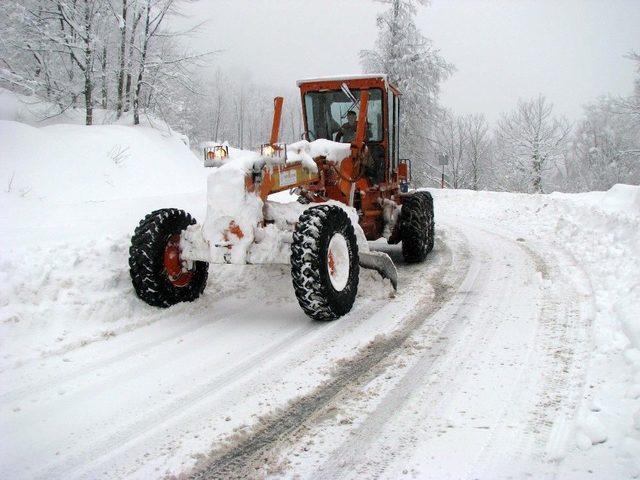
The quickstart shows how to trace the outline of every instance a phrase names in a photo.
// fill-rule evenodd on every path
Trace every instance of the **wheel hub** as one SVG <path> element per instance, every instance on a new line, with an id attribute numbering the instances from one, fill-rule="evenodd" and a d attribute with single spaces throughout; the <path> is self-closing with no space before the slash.
<path id="1" fill-rule="evenodd" d="M 327 269 L 332 286 L 337 291 L 342 291 L 348 283 L 350 271 L 350 264 L 349 251 L 346 239 L 342 234 L 336 232 L 330 240 L 327 255 Z"/>
<path id="2" fill-rule="evenodd" d="M 183 263 L 180 257 L 180 234 L 174 234 L 169 237 L 164 251 L 163 262 L 166 274 L 170 282 L 177 287 L 183 287 L 189 284 L 193 275 L 193 271 L 187 270 L 183 267 Z"/>

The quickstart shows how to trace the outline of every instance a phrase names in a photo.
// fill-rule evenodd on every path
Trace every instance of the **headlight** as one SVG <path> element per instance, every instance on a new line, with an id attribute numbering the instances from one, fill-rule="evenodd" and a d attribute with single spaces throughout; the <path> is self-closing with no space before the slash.
<path id="1" fill-rule="evenodd" d="M 275 150 L 273 146 L 267 144 L 262 147 L 262 155 L 264 156 L 273 157 L 275 154 Z"/>
<path id="2" fill-rule="evenodd" d="M 222 160 L 226 158 L 228 155 L 228 153 L 224 146 L 217 146 L 219 147 L 215 147 L 213 152 L 214 158 L 218 160 Z"/>
<path id="3" fill-rule="evenodd" d="M 205 147 L 204 152 L 205 167 L 215 167 L 219 166 L 228 158 L 229 154 L 228 147 L 223 145 L 217 145 L 209 147 Z"/>

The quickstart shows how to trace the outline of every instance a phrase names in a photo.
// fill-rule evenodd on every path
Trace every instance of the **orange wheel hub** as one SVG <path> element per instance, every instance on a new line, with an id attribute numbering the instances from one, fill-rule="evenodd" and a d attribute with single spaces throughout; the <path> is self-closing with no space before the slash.
<path id="1" fill-rule="evenodd" d="M 180 256 L 180 234 L 172 234 L 169 238 L 165 247 L 163 261 L 165 271 L 170 282 L 177 287 L 183 287 L 189 284 L 193 276 L 193 271 L 189 270 L 184 270 Z"/>

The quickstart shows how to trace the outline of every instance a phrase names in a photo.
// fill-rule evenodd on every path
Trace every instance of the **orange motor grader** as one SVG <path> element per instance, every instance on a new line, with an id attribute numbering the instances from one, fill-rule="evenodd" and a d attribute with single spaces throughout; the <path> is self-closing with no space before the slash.
<path id="1" fill-rule="evenodd" d="M 386 253 L 370 251 L 368 241 L 384 238 L 391 244 L 402 243 L 402 253 L 406 263 L 421 262 L 433 248 L 434 238 L 433 198 L 425 191 L 409 193 L 410 163 L 399 158 L 400 92 L 382 74 L 299 80 L 304 123 L 304 140 L 288 146 L 278 143 L 283 98 L 276 97 L 270 142 L 262 146 L 249 163 L 243 162 L 240 182 L 211 183 L 213 177 L 220 178 L 233 158 L 221 158 L 223 165 L 210 175 L 207 219 L 200 225 L 185 211 L 170 208 L 154 211 L 140 222 L 132 238 L 129 262 L 133 286 L 138 296 L 152 306 L 168 307 L 179 302 L 195 300 L 205 289 L 209 263 L 290 263 L 295 296 L 306 314 L 316 320 L 333 320 L 349 312 L 357 295 L 359 267 L 375 269 L 397 286 L 397 271 Z M 212 202 L 212 196 L 226 188 L 241 189 L 236 211 L 219 214 L 224 202 Z M 298 200 L 284 206 L 270 201 L 268 196 L 286 190 L 298 193 Z M 295 152 L 307 152 L 311 162 L 298 159 Z M 252 217 L 246 214 L 250 211 L 258 212 Z"/>

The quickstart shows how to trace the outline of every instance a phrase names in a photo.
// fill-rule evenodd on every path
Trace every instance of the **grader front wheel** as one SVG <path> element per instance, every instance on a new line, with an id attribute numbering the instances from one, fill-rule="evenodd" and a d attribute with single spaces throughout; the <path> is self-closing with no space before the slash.
<path id="1" fill-rule="evenodd" d="M 175 209 L 162 209 L 153 212 L 145 217 L 137 227 L 131 241 L 129 264 L 132 282 L 137 296 L 151 306 L 168 307 L 180 302 L 192 301 L 199 297 L 205 287 L 208 274 L 208 264 L 204 262 L 194 262 L 188 269 L 180 259 L 180 233 L 190 225 L 197 223 L 186 211 Z"/>
<path id="2" fill-rule="evenodd" d="M 291 250 L 291 268 L 293 285 L 298 302 L 307 315 L 316 320 L 334 320 L 349 312 L 357 295 L 359 268 L 357 242 L 353 227 L 346 213 L 340 207 L 329 205 L 320 205 L 306 210 L 300 217 L 295 230 Z"/>

